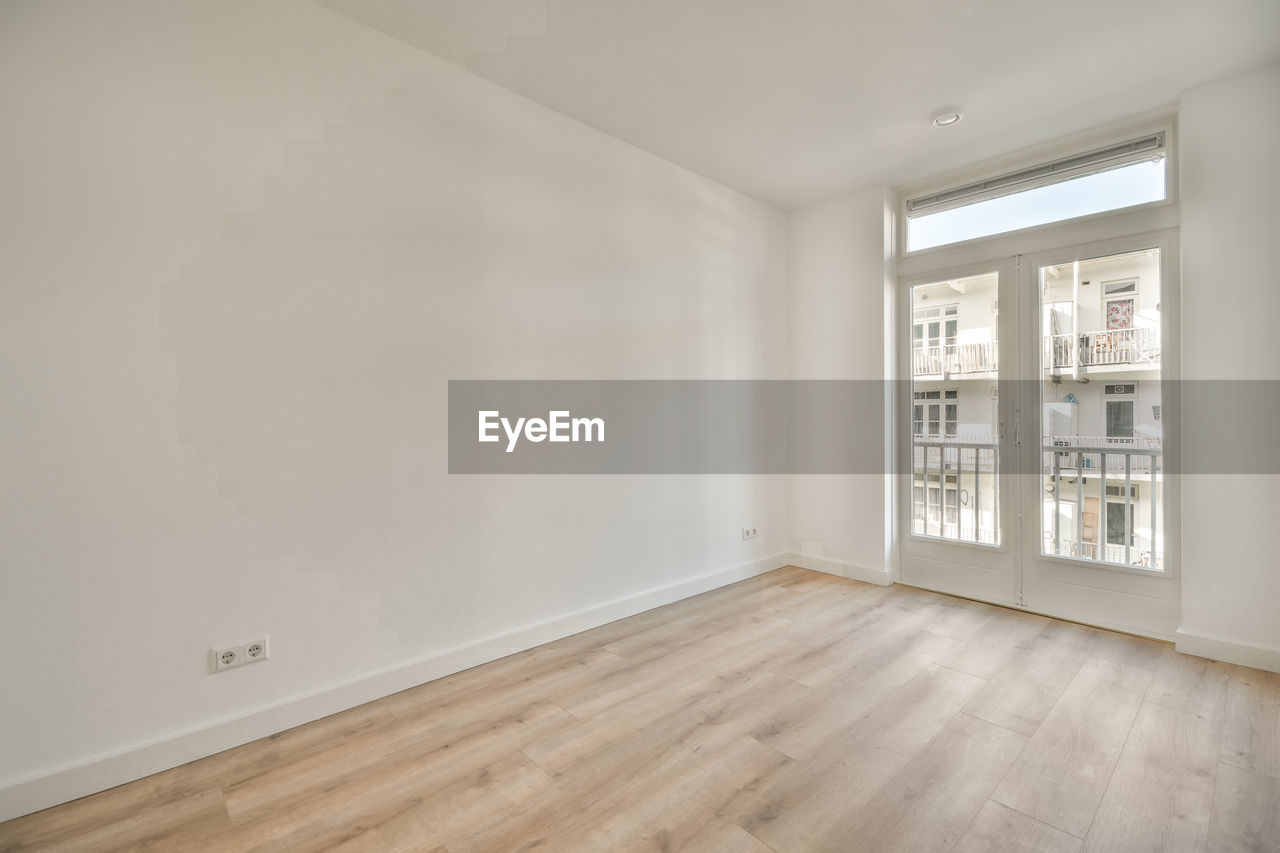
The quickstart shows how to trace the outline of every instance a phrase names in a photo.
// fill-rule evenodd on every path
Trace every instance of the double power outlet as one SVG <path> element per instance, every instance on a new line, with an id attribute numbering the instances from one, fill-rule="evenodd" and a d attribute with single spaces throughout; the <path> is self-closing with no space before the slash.
<path id="1" fill-rule="evenodd" d="M 743 527 L 741 530 L 741 539 L 746 540 L 757 538 L 758 534 L 757 528 L 753 527 Z"/>
<path id="2" fill-rule="evenodd" d="M 264 635 L 260 638 L 252 640 L 239 645 L 227 646 L 210 650 L 209 655 L 210 672 L 215 673 L 269 659 L 269 635 Z"/>

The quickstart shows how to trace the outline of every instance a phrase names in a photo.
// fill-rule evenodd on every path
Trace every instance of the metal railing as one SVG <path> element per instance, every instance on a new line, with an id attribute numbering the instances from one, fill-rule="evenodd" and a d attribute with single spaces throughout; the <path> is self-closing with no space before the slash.
<path id="1" fill-rule="evenodd" d="M 1163 459 L 1160 439 L 1147 437 L 1120 438 L 1045 436 L 1041 445 L 1047 527 L 1044 531 L 1043 554 L 1079 559 L 1097 563 L 1163 569 L 1161 524 Z M 999 457 L 995 436 L 913 436 L 912 442 L 912 532 L 918 535 L 970 543 L 998 544 Z M 1120 543 L 1107 541 L 1107 505 L 1123 505 L 1124 526 Z M 1084 521 L 1086 501 L 1096 500 L 1096 514 L 1087 539 Z"/>
<path id="2" fill-rule="evenodd" d="M 912 350 L 912 368 L 914 376 L 929 375 L 945 375 L 996 372 L 998 364 L 998 345 L 996 341 L 952 344 L 928 347 L 917 347 Z"/>
<path id="3" fill-rule="evenodd" d="M 1162 565 L 1161 531 L 1159 511 L 1162 498 L 1162 451 L 1159 438 L 1045 437 L 1042 442 L 1042 474 L 1045 485 L 1044 505 L 1050 512 L 1050 523 L 1044 531 L 1043 553 L 1104 563 L 1160 569 Z M 1086 499 L 1097 498 L 1098 518 L 1094 519 L 1092 539 L 1101 540 L 1106 532 L 1108 503 L 1123 505 L 1124 525 L 1120 543 L 1091 541 L 1086 538 L 1084 520 Z M 1143 521 L 1147 522 L 1146 532 L 1147 546 L 1136 544 L 1135 529 Z M 1139 518 L 1138 508 L 1145 498 L 1146 518 Z M 1069 518 L 1064 526 L 1063 504 L 1070 505 Z"/>
<path id="4" fill-rule="evenodd" d="M 1073 470 L 1082 464 L 1085 477 L 1092 471 L 1105 471 L 1109 476 L 1127 469 L 1148 479 L 1154 470 L 1158 473 L 1161 454 L 1161 439 L 1151 437 L 1056 436 L 1045 436 L 1042 441 L 1042 449 L 1062 454 L 1061 468 Z"/>
<path id="5" fill-rule="evenodd" d="M 912 531 L 916 534 L 970 543 L 999 544 L 998 526 L 999 476 L 998 446 L 992 436 L 924 436 L 916 435 L 912 443 Z"/>
<path id="6" fill-rule="evenodd" d="M 1125 546 L 1112 543 L 1101 544 L 1094 542 L 1080 542 L 1070 539 L 1063 539 L 1059 541 L 1055 550 L 1052 533 L 1045 531 L 1043 553 L 1050 555 L 1070 557 L 1093 561 L 1122 565 L 1132 565 L 1148 568 L 1160 568 L 1160 558 L 1152 549 L 1131 546 L 1128 550 L 1130 562 L 1126 562 Z"/>
<path id="7" fill-rule="evenodd" d="M 995 436 L 988 434 L 940 435 L 935 435 L 916 433 L 913 436 L 913 444 L 920 446 L 927 445 L 933 446 L 944 445 L 949 447 L 957 445 L 976 446 L 984 449 L 996 446 L 997 440 Z"/>
<path id="8" fill-rule="evenodd" d="M 1159 328 L 1144 327 L 1080 333 L 1074 342 L 1071 333 L 1046 336 L 1045 368 L 1055 370 L 1075 367 L 1077 362 L 1083 367 L 1109 365 L 1139 364 L 1160 365 L 1160 339 Z"/>

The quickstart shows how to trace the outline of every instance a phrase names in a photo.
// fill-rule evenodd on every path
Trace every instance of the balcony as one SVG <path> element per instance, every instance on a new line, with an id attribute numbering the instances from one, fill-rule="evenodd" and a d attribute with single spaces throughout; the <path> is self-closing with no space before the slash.
<path id="1" fill-rule="evenodd" d="M 1148 437 L 1123 438 L 1079 436 L 1045 436 L 1041 445 L 1041 470 L 1044 487 L 1043 506 L 1045 523 L 1042 553 L 1099 563 L 1163 570 L 1161 509 L 1162 495 L 1162 440 Z M 1105 528 L 1106 539 L 1115 541 L 1099 541 Z M 1113 508 L 1115 528 L 1111 526 Z"/>
<path id="2" fill-rule="evenodd" d="M 972 343 L 962 343 L 928 347 L 917 347 L 912 350 L 912 370 L 914 376 L 934 376 L 945 377 L 967 374 L 994 374 L 998 365 L 998 348 L 996 340 Z"/>
<path id="3" fill-rule="evenodd" d="M 994 448 L 998 441 L 997 436 L 990 434 L 940 435 L 933 435 L 921 433 L 916 433 L 912 435 L 914 445 L 935 447 L 939 446 L 952 447 L 960 446 L 971 447 L 979 447 L 984 450 Z"/>
<path id="4" fill-rule="evenodd" d="M 1044 361 L 1047 370 L 1054 372 L 1073 369 L 1077 366 L 1084 368 L 1102 366 L 1133 365 L 1158 368 L 1160 360 L 1160 334 L 1157 328 L 1145 327 L 1081 333 L 1073 347 L 1073 336 L 1069 334 L 1046 336 L 1046 350 Z"/>
<path id="5" fill-rule="evenodd" d="M 1043 553 L 1047 555 L 1070 557 L 1089 561 L 1156 569 L 1162 568 L 1162 560 L 1157 553 L 1148 548 L 1129 547 L 1127 561 L 1125 546 L 1112 543 L 1101 544 L 1094 542 L 1078 542 L 1068 538 L 1064 538 L 1058 542 L 1058 547 L 1055 552 L 1053 534 L 1047 531 L 1044 538 Z"/>
<path id="6" fill-rule="evenodd" d="M 1157 476 L 1161 473 L 1162 443 L 1159 438 L 1142 437 L 1062 436 L 1045 436 L 1042 441 L 1043 469 L 1046 473 L 1057 470 L 1074 477 L 1078 469 L 1085 477 L 1105 474 L 1107 479 L 1124 479 L 1127 473 L 1132 480 L 1151 480 L 1153 473 Z"/>
<path id="7" fill-rule="evenodd" d="M 995 545 L 999 543 L 997 507 L 999 499 L 999 465 L 997 440 L 991 435 L 938 436 L 913 435 L 912 530 L 916 535 L 942 538 L 957 541 Z"/>
<path id="8" fill-rule="evenodd" d="M 1155 437 L 1045 436 L 1041 444 L 1042 497 L 1044 542 L 1042 553 L 1102 564 L 1162 570 L 1162 441 Z M 937 436 L 916 434 L 912 441 L 912 534 L 979 544 L 998 544 L 999 465 L 997 439 L 994 435 Z"/>

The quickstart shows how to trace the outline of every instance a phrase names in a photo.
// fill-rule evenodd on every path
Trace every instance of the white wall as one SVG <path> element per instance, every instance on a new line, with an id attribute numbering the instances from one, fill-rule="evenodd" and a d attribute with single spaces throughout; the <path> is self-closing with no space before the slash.
<path id="1" fill-rule="evenodd" d="M 241 741 L 484 658 L 776 566 L 789 545 L 786 477 L 451 477 L 446 474 L 445 387 L 449 378 L 782 378 L 788 374 L 787 217 L 306 1 L 51 3 L 23 0 L 0 9 L 0 108 L 5 116 L 0 201 L 0 379 L 7 415 L 0 439 L 4 484 L 0 509 L 0 633 L 6 648 L 0 716 L 0 789 L 0 819 Z M 206 673 L 206 649 L 270 632 L 272 661 L 214 676 Z M 156 741 L 144 762 L 109 759 Z M 531 632 L 451 652 L 529 625 Z M 445 654 L 436 669 L 399 667 Z M 760 539 L 742 543 L 740 526 L 759 527 Z M 88 776 L 73 768 L 107 756 Z"/>
<path id="2" fill-rule="evenodd" d="M 890 194 L 886 187 L 873 187 L 793 212 L 790 224 L 791 356 L 792 378 L 882 380 L 889 376 L 892 363 L 892 315 Z M 879 475 L 830 475 L 796 475 L 791 478 L 791 540 L 803 566 L 885 583 L 893 575 L 891 478 Z M 892 437 L 887 422 L 885 435 L 862 437 L 866 441 L 886 442 Z M 884 409 L 889 416 L 893 411 L 891 400 Z"/>
<path id="3" fill-rule="evenodd" d="M 1280 317 L 1280 289 L 1276 285 L 1276 199 L 1280 197 L 1280 163 L 1276 156 L 1276 139 L 1280 137 L 1280 64 L 1191 90 L 1182 99 L 1180 115 L 1182 216 L 1182 367 L 1184 379 L 1280 379 L 1280 349 L 1276 345 L 1275 318 Z M 1276 548 L 1275 520 L 1280 504 L 1280 476 L 1200 474 L 1183 478 L 1183 601 L 1179 648 L 1280 670 L 1280 550 Z M 1188 410 L 1184 412 L 1184 450 L 1193 451 L 1198 443 L 1239 441 L 1229 412 Z"/>

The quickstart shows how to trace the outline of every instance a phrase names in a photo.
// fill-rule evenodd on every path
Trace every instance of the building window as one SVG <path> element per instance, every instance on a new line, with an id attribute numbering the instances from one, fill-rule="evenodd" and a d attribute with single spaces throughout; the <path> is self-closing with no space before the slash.
<path id="1" fill-rule="evenodd" d="M 913 330 L 913 346 L 918 349 L 955 345 L 958 328 L 958 304 L 948 305 L 916 310 L 914 315 Z"/>
<path id="2" fill-rule="evenodd" d="M 957 436 L 958 414 L 958 389 L 919 391 L 914 392 L 913 415 L 913 433 L 918 436 Z"/>
<path id="3" fill-rule="evenodd" d="M 1111 438 L 1132 438 L 1134 434 L 1134 414 L 1136 385 L 1132 383 L 1108 384 L 1104 386 L 1104 395 L 1106 399 L 1106 437 Z"/>
<path id="4" fill-rule="evenodd" d="M 1103 282 L 1103 292 L 1105 297 L 1112 297 L 1127 294 L 1135 294 L 1137 291 L 1137 278 Z"/>
<path id="5" fill-rule="evenodd" d="M 944 523 L 947 527 L 946 535 L 954 537 L 956 534 L 954 530 L 958 523 L 958 491 L 953 482 L 955 478 L 950 478 L 944 493 Z"/>
<path id="6" fill-rule="evenodd" d="M 1133 414 L 1134 400 L 1108 400 L 1106 406 L 1106 433 L 1108 438 L 1133 438 Z"/>
<path id="7" fill-rule="evenodd" d="M 1134 538 L 1131 530 L 1128 543 L 1125 542 L 1126 516 L 1126 507 L 1130 505 L 1123 501 L 1109 501 L 1106 505 L 1106 535 L 1108 544 L 1122 546 L 1126 544 L 1134 545 Z"/>
<path id="8" fill-rule="evenodd" d="M 917 533 L 928 534 L 933 531 L 940 531 L 943 536 L 953 538 L 957 537 L 960 520 L 960 493 L 957 475 L 949 474 L 940 479 L 938 473 L 929 473 L 926 480 L 914 479 L 912 492 L 913 512 L 913 530 Z"/>
<path id="9" fill-rule="evenodd" d="M 1104 312 L 1107 331 L 1133 328 L 1135 301 L 1137 286 L 1136 279 L 1103 283 Z"/>

